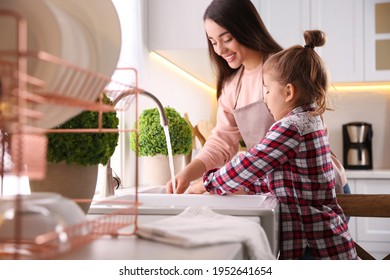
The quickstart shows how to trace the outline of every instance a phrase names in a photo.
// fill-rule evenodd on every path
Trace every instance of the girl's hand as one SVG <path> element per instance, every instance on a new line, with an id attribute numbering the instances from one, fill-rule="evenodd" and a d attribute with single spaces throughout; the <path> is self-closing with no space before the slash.
<path id="1" fill-rule="evenodd" d="M 208 193 L 205 188 L 203 184 L 203 180 L 201 179 L 192 183 L 188 189 L 188 193 L 193 194 L 208 194 Z"/>

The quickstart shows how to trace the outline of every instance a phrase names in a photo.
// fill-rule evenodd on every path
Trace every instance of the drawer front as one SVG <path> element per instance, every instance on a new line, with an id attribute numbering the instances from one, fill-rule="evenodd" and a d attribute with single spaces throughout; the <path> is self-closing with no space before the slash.
<path id="1" fill-rule="evenodd" d="M 369 241 L 382 242 L 386 243 L 390 242 L 390 218 L 356 218 L 357 226 L 357 238 L 359 241 Z M 356 193 L 365 194 L 390 194 L 390 180 L 356 180 Z"/>

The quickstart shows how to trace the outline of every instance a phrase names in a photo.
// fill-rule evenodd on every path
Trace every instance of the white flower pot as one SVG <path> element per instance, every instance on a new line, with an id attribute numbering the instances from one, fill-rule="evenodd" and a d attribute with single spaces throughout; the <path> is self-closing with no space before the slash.
<path id="1" fill-rule="evenodd" d="M 171 173 L 169 164 L 169 160 L 167 156 L 158 155 L 150 157 L 148 156 L 143 157 L 139 157 L 139 186 L 156 186 L 165 185 L 171 178 Z M 185 155 L 177 155 L 173 157 L 174 170 L 175 175 L 183 169 L 184 159 Z"/>
<path id="2" fill-rule="evenodd" d="M 47 170 L 45 179 L 41 181 L 30 181 L 31 192 L 53 192 L 58 193 L 63 196 L 70 199 L 85 199 L 86 203 L 78 203 L 84 212 L 87 213 L 95 193 L 98 171 L 98 165 L 90 166 L 70 165 L 63 162 L 58 163 L 47 163 Z"/>

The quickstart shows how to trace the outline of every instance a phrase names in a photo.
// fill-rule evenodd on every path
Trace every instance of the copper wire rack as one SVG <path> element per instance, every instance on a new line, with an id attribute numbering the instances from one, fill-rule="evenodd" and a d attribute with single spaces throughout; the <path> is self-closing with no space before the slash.
<path id="1" fill-rule="evenodd" d="M 1 196 L 4 175 L 11 174 L 18 177 L 27 176 L 31 179 L 41 180 L 45 178 L 46 172 L 46 163 L 47 141 L 45 133 L 87 133 L 138 132 L 137 124 L 134 129 L 107 129 L 102 127 L 102 116 L 103 112 L 128 110 L 130 104 L 135 104 L 135 119 L 138 119 L 138 77 L 137 70 L 133 68 L 121 68 L 116 71 L 125 71 L 130 78 L 125 83 L 116 81 L 102 74 L 77 66 L 46 52 L 27 50 L 27 23 L 24 18 L 14 11 L 0 10 L 0 17 L 4 16 L 14 18 L 17 24 L 17 50 L 0 50 L 0 134 L 1 146 L 0 166 L 1 182 Z M 130 235 L 134 234 L 137 228 L 137 211 L 138 199 L 136 194 L 134 201 L 129 201 L 123 209 L 85 222 L 67 227 L 57 232 L 51 232 L 39 236 L 32 240 L 27 241 L 20 238 L 20 233 L 16 230 L 15 237 L 8 240 L 0 240 L 0 259 L 42 259 L 53 258 L 57 255 L 78 248 L 104 236 Z M 98 127 L 89 129 L 48 129 L 40 125 L 41 121 L 46 119 L 45 113 L 40 110 L 41 105 L 55 106 L 75 112 L 86 110 L 99 112 Z M 126 97 L 114 106 L 103 104 L 103 93 L 113 100 L 126 93 Z M 48 81 L 41 77 L 35 75 L 33 69 L 50 69 L 52 79 Z M 135 192 L 137 195 L 138 177 L 138 159 L 136 155 L 135 168 L 136 172 L 135 181 Z M 19 208 L 22 202 L 17 195 L 14 208 Z M 91 99 L 98 94 L 98 101 Z M 119 230 L 127 227 L 126 233 Z M 76 91 L 78 96 L 71 95 Z"/>
<path id="2" fill-rule="evenodd" d="M 23 259 L 27 260 L 36 259 L 54 259 L 60 255 L 87 245 L 95 240 L 106 236 L 111 238 L 115 238 L 119 236 L 130 236 L 135 233 L 137 224 L 136 220 L 137 216 L 137 207 L 136 202 L 129 201 L 124 208 L 111 213 L 100 216 L 91 220 L 87 220 L 82 223 L 66 227 L 57 232 L 50 232 L 38 236 L 33 240 L 14 239 L 6 240 L 0 242 L 0 259 L 6 260 L 17 259 Z"/>

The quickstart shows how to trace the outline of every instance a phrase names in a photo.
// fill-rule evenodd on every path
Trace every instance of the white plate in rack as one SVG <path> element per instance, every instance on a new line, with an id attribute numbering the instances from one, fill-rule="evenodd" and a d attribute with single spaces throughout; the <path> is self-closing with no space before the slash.
<path id="1" fill-rule="evenodd" d="M 100 73 L 110 78 L 115 70 L 118 62 L 121 45 L 121 33 L 119 19 L 114 6 L 110 0 L 36 0 L 32 1 L 20 0 L 0 0 L 0 9 L 9 9 L 17 12 L 27 19 L 28 33 L 28 50 L 37 51 L 44 51 L 87 70 Z M 80 108 L 58 106 L 50 104 L 38 108 L 44 115 L 43 119 L 33 123 L 34 126 L 45 128 L 53 128 L 81 112 Z M 61 68 L 37 62 L 36 60 L 30 60 L 28 66 L 28 73 L 47 82 L 47 86 L 43 91 L 50 92 L 55 86 L 57 81 L 61 79 Z M 9 17 L 0 17 L 0 50 L 16 49 L 16 25 Z M 78 89 L 84 85 L 81 79 L 70 91 L 52 90 L 58 94 L 90 101 L 95 101 L 105 87 L 104 83 L 96 89 L 84 92 Z"/>
<path id="2" fill-rule="evenodd" d="M 88 36 L 87 29 L 75 18 L 63 10 L 50 0 L 43 0 L 55 16 L 57 22 L 60 27 L 61 41 L 61 58 L 67 62 L 82 68 L 94 70 L 93 67 L 95 67 L 96 47 L 87 41 Z M 77 73 L 78 78 L 77 82 L 72 83 L 68 80 L 69 74 L 63 67 L 56 67 L 52 70 L 55 74 L 49 82 L 44 92 L 52 92 L 63 96 L 80 99 L 88 101 L 93 101 L 97 99 L 101 92 L 83 91 L 85 81 L 85 77 Z M 44 118 L 37 123 L 37 126 L 45 128 L 51 128 L 56 126 L 71 118 L 81 112 L 81 108 L 72 107 L 56 106 L 52 104 L 45 104 L 37 107 L 40 112 L 44 113 Z"/>
<path id="3" fill-rule="evenodd" d="M 60 9 L 71 17 L 74 24 L 78 25 L 79 31 L 83 32 L 83 41 L 85 41 L 88 50 L 89 64 L 86 68 L 99 74 L 102 74 L 108 78 L 111 78 L 117 66 L 121 48 L 121 31 L 119 18 L 114 5 L 110 0 L 44 0 Z M 81 91 L 72 91 L 78 94 L 70 96 L 86 100 L 92 101 L 96 100 L 105 87 L 105 84 L 101 84 L 98 88 L 92 91 L 88 87 L 85 92 Z M 80 57 L 80 50 L 77 43 L 73 42 L 66 42 L 72 44 L 68 48 L 75 53 L 73 58 Z M 58 116 L 55 114 L 65 114 L 63 108 L 51 108 L 51 118 L 54 119 Z M 66 114 L 70 115 L 74 115 L 81 111 L 74 108 L 66 108 Z M 85 84 L 77 84 L 80 88 Z M 74 62 L 71 58 L 69 62 Z"/>
<path id="4" fill-rule="evenodd" d="M 44 2 L 40 0 L 29 1 L 21 0 L 0 0 L 0 9 L 13 11 L 23 17 L 27 22 L 27 49 L 33 51 L 44 51 L 57 56 L 61 56 L 61 35 L 59 26 L 54 15 Z M 16 18 L 3 16 L 0 19 L 0 50 L 17 50 L 17 27 L 15 19 Z M 28 60 L 28 73 L 32 75 L 36 75 L 36 72 L 45 77 L 51 77 L 51 72 L 39 67 L 36 60 Z"/>
<path id="5" fill-rule="evenodd" d="M 89 30 L 92 35 L 92 38 L 97 49 L 97 58 L 95 71 L 96 71 L 108 77 L 111 77 L 117 66 L 121 49 L 121 28 L 119 18 L 116 9 L 111 0 L 49 0 L 53 3 L 76 18 Z"/>

